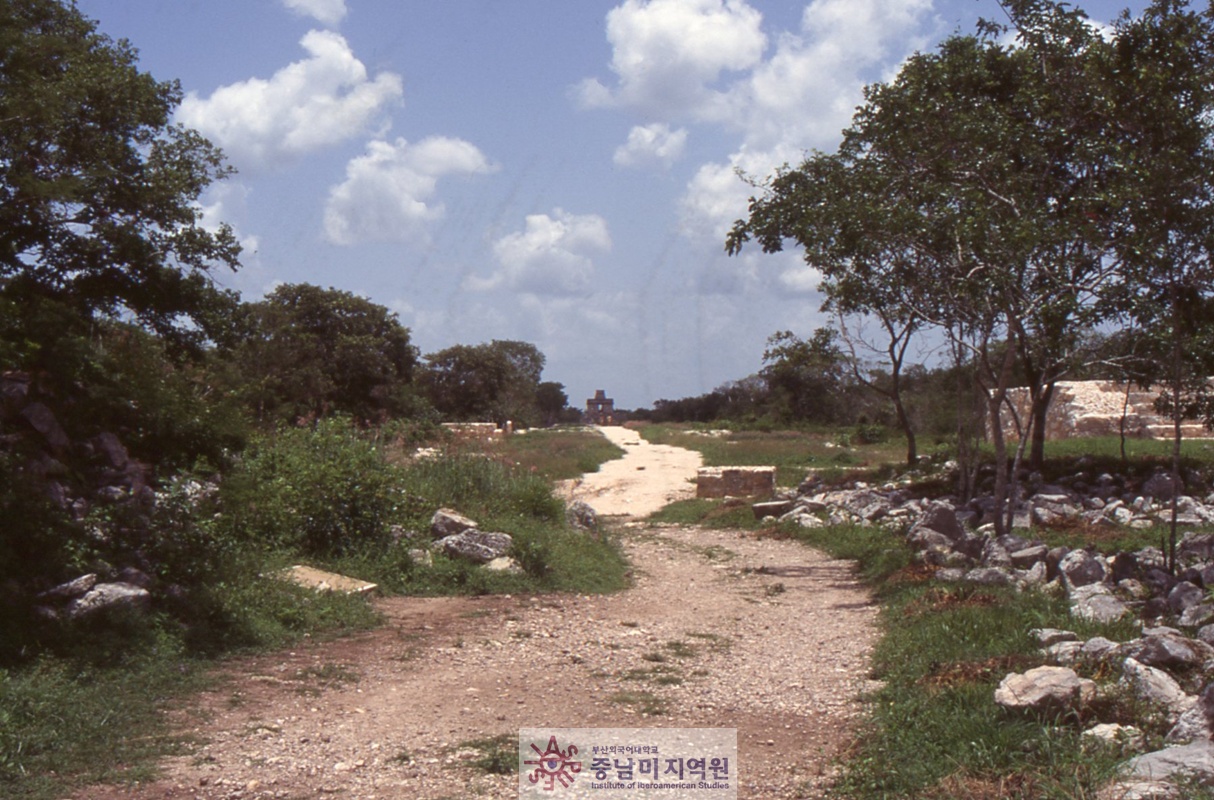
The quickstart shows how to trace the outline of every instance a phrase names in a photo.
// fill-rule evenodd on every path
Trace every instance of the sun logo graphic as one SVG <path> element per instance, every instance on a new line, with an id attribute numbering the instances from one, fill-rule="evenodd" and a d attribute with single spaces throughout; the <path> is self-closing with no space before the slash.
<path id="1" fill-rule="evenodd" d="M 543 789 L 547 791 L 555 790 L 555 785 L 558 781 L 562 787 L 570 787 L 575 780 L 574 776 L 581 771 L 582 763 L 572 758 L 579 752 L 576 745 L 570 744 L 564 752 L 559 747 L 556 736 L 551 736 L 546 749 L 542 752 L 533 742 L 530 746 L 539 758 L 524 761 L 524 765 L 536 767 L 527 778 L 533 784 L 543 782 Z"/>

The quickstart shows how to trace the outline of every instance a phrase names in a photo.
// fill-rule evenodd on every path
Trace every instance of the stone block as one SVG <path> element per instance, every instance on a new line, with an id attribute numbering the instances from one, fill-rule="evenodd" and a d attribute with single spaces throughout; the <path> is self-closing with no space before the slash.
<path id="1" fill-rule="evenodd" d="M 697 478 L 697 498 L 722 498 L 727 496 L 746 497 L 771 496 L 775 490 L 776 467 L 767 466 L 756 466 L 752 467 L 706 467 L 698 469 Z"/>

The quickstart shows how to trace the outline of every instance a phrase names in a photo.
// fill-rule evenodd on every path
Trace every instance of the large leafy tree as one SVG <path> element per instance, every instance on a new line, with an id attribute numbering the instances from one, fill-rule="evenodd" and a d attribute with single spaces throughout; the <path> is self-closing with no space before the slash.
<path id="1" fill-rule="evenodd" d="M 160 82 L 138 69 L 136 52 L 128 42 L 108 39 L 67 0 L 6 0 L 0 3 L 0 374 L 8 390 L 0 414 L 0 603 L 10 606 L 9 587 L 60 579 L 102 545 L 72 522 L 66 506 L 73 497 L 92 502 L 102 468 L 96 448 L 75 446 L 102 433 L 121 436 L 137 458 L 161 460 L 157 466 L 181 466 L 239 439 L 232 424 L 210 417 L 205 383 L 186 370 L 182 354 L 222 337 L 235 299 L 212 284 L 212 270 L 237 266 L 239 247 L 230 229 L 204 224 L 199 199 L 206 186 L 228 174 L 220 152 L 198 134 L 173 123 L 172 116 L 183 95 L 176 82 Z M 133 495 L 143 488 L 143 469 L 133 467 L 125 479 Z M 126 460 L 116 446 L 107 461 Z"/>
<path id="2" fill-rule="evenodd" d="M 545 360 L 543 355 L 533 344 L 511 340 L 494 340 L 486 344 L 453 346 L 424 356 L 426 364 L 420 378 L 426 397 L 444 418 L 455 421 L 492 421 L 503 424 L 510 420 L 521 427 L 538 423 L 537 393 Z"/>
<path id="3" fill-rule="evenodd" d="M 160 82 L 138 69 L 136 52 L 128 42 L 109 40 L 71 4 L 54 0 L 10 0 L 0 5 L 0 301 L 17 304 L 54 303 L 85 319 L 98 315 L 132 317 L 159 333 L 194 340 L 213 332 L 224 303 L 208 277 L 215 265 L 236 266 L 239 247 L 230 229 L 203 226 L 198 198 L 210 183 L 228 174 L 220 152 L 197 133 L 172 123 L 172 115 L 183 95 L 177 82 Z"/>
<path id="4" fill-rule="evenodd" d="M 984 396 L 997 460 L 996 511 L 1011 492 L 1002 419 L 1017 362 L 1032 375 L 1034 418 L 1043 418 L 1051 386 L 1070 368 L 1079 333 L 1096 323 L 1107 307 L 1095 301 L 1111 273 L 1105 256 L 1108 228 L 1100 222 L 1109 149 L 1101 132 L 1102 86 L 1091 74 L 1104 46 L 1080 13 L 1046 0 L 1020 0 L 1004 4 L 1020 38 L 1016 46 L 1005 44 L 999 27 L 984 25 L 976 35 L 950 37 L 934 52 L 912 56 L 892 82 L 870 86 L 837 155 L 811 157 L 801 168 L 778 175 L 766 196 L 752 202 L 750 219 L 739 222 L 726 245 L 733 251 L 753 235 L 771 250 L 790 237 L 806 246 L 806 259 L 824 273 L 827 298 L 839 309 L 881 314 L 894 324 L 891 341 L 906 329 L 930 323 L 946 333 L 958 358 L 971 365 Z"/>
<path id="5" fill-rule="evenodd" d="M 1121 279 L 1108 296 L 1128 317 L 1149 357 L 1139 362 L 1139 375 L 1146 381 L 1165 385 L 1164 405 L 1171 411 L 1174 427 L 1173 482 L 1180 487 L 1179 466 L 1183 416 L 1210 404 L 1208 378 L 1214 370 L 1214 195 L 1214 10 L 1193 11 L 1182 0 L 1156 0 L 1135 20 L 1126 15 L 1118 21 L 1103 76 L 1110 89 L 1110 112 L 1106 136 L 1116 149 L 1112 212 Z M 1174 564 L 1177 505 L 1174 501 L 1169 555 Z"/>
<path id="6" fill-rule="evenodd" d="M 387 308 L 345 291 L 306 284 L 287 284 L 278 287 L 263 300 L 246 307 L 246 337 L 235 350 L 234 361 L 250 403 L 262 420 L 314 418 L 341 412 L 367 422 L 414 411 L 415 404 L 412 385 L 418 354 L 410 339 L 410 333 Z"/>
<path id="7" fill-rule="evenodd" d="M 836 334 L 828 328 L 819 328 L 807 339 L 802 339 L 790 331 L 781 331 L 769 336 L 763 358 L 765 366 L 760 373 L 769 390 L 769 402 L 775 413 L 786 421 L 810 421 L 823 424 L 833 424 L 848 420 L 848 403 L 846 381 L 849 370 L 844 353 L 838 346 Z"/>

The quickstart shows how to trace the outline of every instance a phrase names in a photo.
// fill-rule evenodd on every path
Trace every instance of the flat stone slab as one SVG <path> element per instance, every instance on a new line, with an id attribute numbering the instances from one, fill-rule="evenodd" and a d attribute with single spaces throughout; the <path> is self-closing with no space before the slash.
<path id="1" fill-rule="evenodd" d="M 275 573 L 275 576 L 301 586 L 319 591 L 333 591 L 349 594 L 369 594 L 377 590 L 377 584 L 371 583 L 302 565 L 297 565 Z"/>

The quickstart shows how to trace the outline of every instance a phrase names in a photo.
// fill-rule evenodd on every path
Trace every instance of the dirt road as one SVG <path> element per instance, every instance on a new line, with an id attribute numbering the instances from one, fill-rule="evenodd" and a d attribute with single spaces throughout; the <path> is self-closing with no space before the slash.
<path id="1" fill-rule="evenodd" d="M 378 602 L 388 624 L 370 633 L 232 663 L 227 681 L 172 714 L 179 731 L 202 744 L 163 763 L 163 778 L 143 787 L 92 787 L 74 796 L 79 800 L 201 798 L 208 800 L 329 798 L 372 799 L 514 798 L 516 777 L 490 773 L 474 764 L 493 750 L 484 740 L 510 741 L 520 727 L 737 727 L 740 798 L 816 797 L 859 709 L 856 697 L 872 685 L 866 678 L 876 610 L 845 564 L 791 542 L 736 532 L 656 526 L 630 520 L 617 530 L 635 569 L 635 587 L 614 595 L 463 598 L 389 598 Z"/>
<path id="2" fill-rule="evenodd" d="M 598 472 L 585 475 L 577 480 L 563 482 L 559 488 L 566 498 L 587 501 L 600 515 L 644 517 L 675 501 L 694 497 L 696 471 L 702 464 L 700 453 L 682 448 L 648 443 L 634 430 L 617 426 L 597 428 L 605 437 L 625 451 L 624 457 L 603 464 Z"/>

